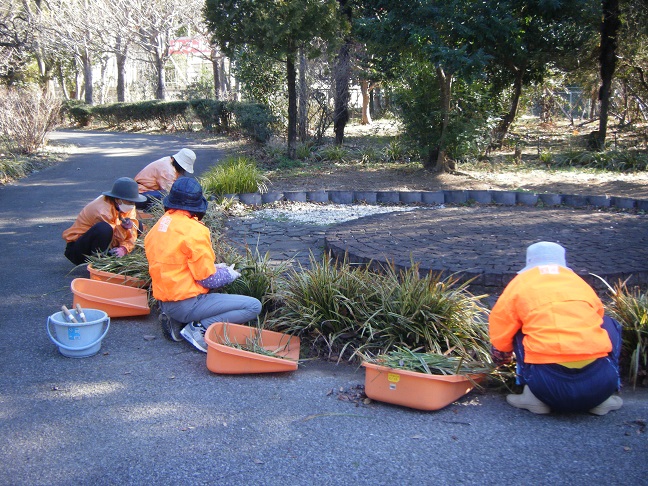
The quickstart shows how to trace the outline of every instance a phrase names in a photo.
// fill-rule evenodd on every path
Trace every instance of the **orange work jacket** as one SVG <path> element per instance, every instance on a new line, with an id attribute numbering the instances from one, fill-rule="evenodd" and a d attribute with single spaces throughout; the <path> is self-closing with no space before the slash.
<path id="1" fill-rule="evenodd" d="M 97 223 L 103 221 L 107 222 L 113 229 L 113 239 L 111 243 L 111 249 L 122 245 L 130 253 L 134 248 L 136 243 L 138 223 L 137 219 L 136 210 L 132 209 L 129 213 L 120 213 L 113 203 L 111 199 L 102 195 L 97 198 L 85 206 L 77 217 L 73 225 L 62 233 L 62 237 L 67 242 L 75 241 Z M 125 218 L 129 218 L 134 221 L 131 229 L 124 229 L 121 225 L 120 214 Z"/>
<path id="2" fill-rule="evenodd" d="M 139 193 L 150 191 L 164 191 L 168 192 L 179 175 L 172 163 L 171 157 L 167 156 L 150 163 L 146 166 L 136 175 L 134 179 L 138 184 L 138 189 Z"/>
<path id="3" fill-rule="evenodd" d="M 149 264 L 149 271 L 152 281 L 153 295 L 155 299 L 165 302 L 173 302 L 185 300 L 210 291 L 196 282 L 203 280 L 216 273 L 215 260 L 215 254 L 213 250 L 209 229 L 186 211 L 171 209 L 165 213 L 151 229 L 146 236 L 144 242 L 146 256 Z"/>
<path id="4" fill-rule="evenodd" d="M 601 326 L 604 314 L 603 304 L 594 291 L 584 280 L 569 269 L 556 265 L 542 265 L 518 274 L 507 286 L 490 313 L 489 322 L 489 332 L 492 345 L 498 350 L 506 352 L 513 351 L 513 338 L 520 329 L 524 335 L 523 339 L 525 362 L 538 364 L 563 363 L 597 358 L 605 356 L 611 351 L 612 347 L 608 334 Z"/>

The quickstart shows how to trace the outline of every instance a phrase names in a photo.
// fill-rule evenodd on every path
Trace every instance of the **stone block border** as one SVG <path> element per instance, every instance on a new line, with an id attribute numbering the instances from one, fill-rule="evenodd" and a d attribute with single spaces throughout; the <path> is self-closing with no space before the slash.
<path id="1" fill-rule="evenodd" d="M 560 206 L 578 208 L 592 207 L 597 208 L 635 209 L 648 212 L 648 200 L 639 200 L 627 197 L 605 196 L 589 196 L 569 194 L 538 193 L 514 191 L 469 190 L 420 191 L 332 191 L 318 190 L 316 191 L 293 191 L 226 195 L 231 199 L 238 200 L 243 204 L 256 206 L 281 201 L 325 203 L 346 204 L 403 204 L 426 205 L 457 204 L 472 204 L 517 205 L 547 207 Z"/>

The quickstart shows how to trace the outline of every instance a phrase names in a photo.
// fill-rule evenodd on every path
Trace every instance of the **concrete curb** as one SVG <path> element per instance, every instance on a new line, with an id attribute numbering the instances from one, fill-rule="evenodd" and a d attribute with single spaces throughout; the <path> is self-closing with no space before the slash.
<path id="1" fill-rule="evenodd" d="M 227 196 L 232 199 L 237 200 L 244 204 L 256 206 L 282 201 L 345 204 L 355 204 L 362 203 L 370 205 L 385 204 L 393 204 L 438 205 L 443 204 L 516 205 L 545 207 L 558 206 L 581 208 L 589 207 L 596 208 L 636 209 L 642 211 L 648 211 L 648 200 L 640 200 L 627 197 L 606 196 L 591 196 L 568 194 L 560 194 L 511 191 L 470 190 L 418 191 L 344 191 L 336 190 L 330 191 L 318 190 L 316 191 L 295 191 L 237 194 Z"/>

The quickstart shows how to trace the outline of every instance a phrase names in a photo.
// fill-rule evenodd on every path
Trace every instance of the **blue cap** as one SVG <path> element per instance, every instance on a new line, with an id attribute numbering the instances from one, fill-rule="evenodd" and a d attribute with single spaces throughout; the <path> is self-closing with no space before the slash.
<path id="1" fill-rule="evenodd" d="M 175 209 L 184 210 L 195 213 L 205 213 L 209 204 L 203 195 L 202 188 L 198 181 L 192 178 L 186 177 L 180 177 L 174 182 L 168 195 L 164 198 L 163 203 L 164 207 L 168 209 Z"/>

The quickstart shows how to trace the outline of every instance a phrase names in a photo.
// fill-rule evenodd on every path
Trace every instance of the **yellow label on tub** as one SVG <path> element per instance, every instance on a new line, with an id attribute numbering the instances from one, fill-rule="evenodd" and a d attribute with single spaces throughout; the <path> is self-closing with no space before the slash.
<path id="1" fill-rule="evenodd" d="M 397 383 L 400 379 L 400 375 L 393 373 L 388 373 L 388 374 L 387 378 L 389 382 Z"/>

